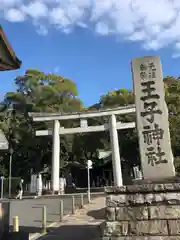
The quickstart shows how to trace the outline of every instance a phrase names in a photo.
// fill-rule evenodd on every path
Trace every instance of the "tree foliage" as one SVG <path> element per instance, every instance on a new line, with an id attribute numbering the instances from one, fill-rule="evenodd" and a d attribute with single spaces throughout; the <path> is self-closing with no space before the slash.
<path id="1" fill-rule="evenodd" d="M 169 115 L 169 122 L 171 138 L 171 143 L 175 161 L 176 170 L 179 172 L 180 170 L 180 160 L 179 162 L 180 156 L 180 131 L 179 127 L 180 123 L 180 82 L 178 77 L 176 80 L 176 78 L 169 76 L 164 79 L 166 92 L 166 102 L 168 107 Z"/>
<path id="2" fill-rule="evenodd" d="M 95 110 L 129 105 L 134 103 L 134 95 L 132 91 L 124 89 L 113 90 L 101 96 L 99 102 L 85 109 L 81 101 L 78 97 L 78 91 L 76 85 L 72 80 L 53 74 L 47 74 L 38 70 L 32 69 L 28 69 L 23 76 L 19 76 L 15 79 L 16 91 L 12 92 L 8 92 L 5 96 L 3 101 L 0 105 L 0 127 L 5 133 L 10 142 L 10 146 L 13 150 L 13 176 L 20 175 L 26 176 L 31 170 L 38 171 L 42 171 L 45 165 L 51 168 L 52 142 L 52 137 L 35 137 L 35 130 L 50 128 L 52 123 L 33 123 L 28 116 L 28 112 L 78 112 L 82 110 Z M 61 136 L 61 158 L 62 162 L 78 162 L 85 166 L 86 159 L 92 159 L 97 166 L 100 162 L 97 155 L 97 149 L 104 149 L 108 150 L 111 149 L 109 131 L 101 132 Z M 164 79 L 165 86 L 166 100 L 169 112 L 169 120 L 173 153 L 175 157 L 175 164 L 178 171 L 180 171 L 180 128 L 178 127 L 180 124 L 180 80 L 173 77 L 169 76 Z M 138 138 L 136 129 L 118 130 L 120 149 L 120 154 L 130 168 L 140 163 Z M 1 167 L 0 171 L 4 174 L 8 173 L 9 154 L 5 152 L 1 152 L 0 159 Z M 101 118 L 88 119 L 88 125 L 100 125 L 109 121 L 106 116 Z M 136 121 L 136 114 L 127 114 L 129 115 L 118 116 L 117 121 L 128 122 Z M 78 121 L 66 121 L 61 123 L 62 126 L 67 127 L 78 126 Z"/>
<path id="3" fill-rule="evenodd" d="M 47 125 L 43 123 L 34 124 L 28 119 L 28 111 L 39 112 L 56 112 L 58 111 L 63 112 L 80 111 L 83 107 L 82 103 L 78 97 L 78 92 L 75 84 L 71 80 L 53 74 L 46 74 L 38 70 L 28 69 L 23 76 L 19 76 L 14 80 L 17 88 L 16 92 L 8 92 L 5 96 L 4 100 L 1 104 L 1 126 L 10 142 L 10 144 L 14 151 L 13 156 L 13 169 L 15 169 L 14 174 L 24 174 L 27 170 L 32 168 L 36 171 L 43 167 L 44 164 L 50 164 L 51 160 L 50 156 L 51 154 L 51 138 L 37 138 L 35 135 L 35 129 L 39 129 L 51 127 L 51 123 Z M 67 148 L 70 143 L 64 136 L 61 141 L 61 147 L 62 151 Z"/>

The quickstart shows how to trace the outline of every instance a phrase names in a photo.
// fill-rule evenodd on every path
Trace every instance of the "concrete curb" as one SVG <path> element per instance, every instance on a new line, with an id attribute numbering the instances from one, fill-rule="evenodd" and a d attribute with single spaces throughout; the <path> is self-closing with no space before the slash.
<path id="1" fill-rule="evenodd" d="M 68 194 L 54 195 L 45 195 L 39 196 L 34 196 L 34 199 L 36 197 L 36 199 L 51 198 L 57 198 L 67 196 L 80 196 L 82 194 L 87 195 L 87 192 L 83 192 L 85 193 L 72 193 Z M 102 192 L 95 192 L 93 193 L 92 191 L 91 195 L 103 195 L 106 193 Z"/>
<path id="2" fill-rule="evenodd" d="M 63 197 L 68 196 L 80 196 L 82 194 L 87 195 L 87 192 L 82 193 L 84 192 L 80 193 L 72 193 L 68 194 L 54 195 L 50 195 L 34 196 L 23 196 L 23 199 L 20 201 L 31 199 L 37 199 L 35 200 L 46 199 L 44 198 L 48 199 L 50 198 L 50 199 Z M 92 197 L 93 196 L 98 195 L 103 195 L 106 193 L 104 192 L 91 192 Z M 18 199 L 13 199 L 15 198 L 10 199 L 6 198 L 3 200 L 18 201 L 20 200 Z"/>

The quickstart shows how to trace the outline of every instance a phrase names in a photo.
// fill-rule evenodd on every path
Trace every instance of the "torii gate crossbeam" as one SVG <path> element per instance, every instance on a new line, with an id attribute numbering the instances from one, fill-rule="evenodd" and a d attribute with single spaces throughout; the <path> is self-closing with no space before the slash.
<path id="1" fill-rule="evenodd" d="M 93 118 L 106 116 L 115 115 L 120 115 L 132 113 L 136 111 L 135 106 L 136 105 L 129 105 L 125 106 L 111 109 L 103 109 L 86 111 L 71 113 L 37 113 L 33 112 L 29 113 L 29 116 L 33 118 L 33 121 L 37 122 L 41 122 L 57 120 L 63 120 L 80 119 Z"/>
<path id="2" fill-rule="evenodd" d="M 93 126 L 83 127 L 71 128 L 67 128 L 61 127 L 59 131 L 59 134 L 62 135 L 71 134 L 82 133 L 95 132 L 99 132 L 109 130 L 109 124 L 103 124 L 105 125 Z M 116 129 L 119 130 L 131 128 L 135 128 L 135 122 L 124 123 L 118 122 L 116 124 Z M 51 135 L 53 134 L 53 130 L 49 129 L 47 130 L 40 130 L 36 131 L 36 136 L 46 136 Z"/>

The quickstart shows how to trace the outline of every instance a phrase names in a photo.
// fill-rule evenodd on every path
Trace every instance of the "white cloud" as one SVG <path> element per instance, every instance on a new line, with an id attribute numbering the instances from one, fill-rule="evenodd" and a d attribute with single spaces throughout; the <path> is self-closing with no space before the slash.
<path id="1" fill-rule="evenodd" d="M 17 5 L 21 3 L 21 0 L 0 0 L 0 9 L 3 8 L 1 9 L 8 7 L 12 7 Z"/>
<path id="2" fill-rule="evenodd" d="M 92 11 L 91 20 L 97 21 L 95 20 L 99 19 L 102 15 L 109 13 L 112 8 L 113 4 L 114 1 L 109 0 L 103 1 L 105 0 L 99 0 L 97 1 L 93 1 L 92 6 Z"/>
<path id="3" fill-rule="evenodd" d="M 39 35 L 46 36 L 48 34 L 48 30 L 45 26 L 41 25 L 39 25 L 36 31 Z"/>
<path id="4" fill-rule="evenodd" d="M 142 41 L 146 39 L 147 38 L 147 34 L 143 31 L 141 31 L 137 32 L 139 31 L 132 33 L 132 35 L 128 36 L 127 40 L 128 39 L 132 41 Z"/>
<path id="5" fill-rule="evenodd" d="M 180 49 L 180 42 L 177 42 L 175 45 L 176 48 L 179 49 Z"/>
<path id="6" fill-rule="evenodd" d="M 53 27 L 58 30 L 64 33 L 70 33 L 74 28 L 76 26 L 84 28 L 90 28 L 99 34 L 104 35 L 110 35 L 112 34 L 128 41 L 133 41 L 140 42 L 143 48 L 157 50 L 164 47 L 171 46 L 175 52 L 172 56 L 179 55 L 175 53 L 180 50 L 176 43 L 180 41 L 180 0 L 0 0 L 0 16 L 2 15 L 7 20 L 12 22 L 23 21 L 32 21 L 32 23 L 36 28 L 37 32 L 42 35 L 46 35 L 48 33 L 48 29 Z"/>
<path id="7" fill-rule="evenodd" d="M 62 7 L 56 7 L 58 8 L 53 8 L 50 13 L 49 17 L 50 23 L 56 25 L 56 26 L 59 25 L 62 27 L 67 27 L 65 26 L 70 25 L 70 21 L 64 10 L 65 9 L 60 8 Z"/>
<path id="8" fill-rule="evenodd" d="M 174 17 L 175 16 L 175 12 L 173 6 L 172 1 L 164 0 L 151 0 L 147 1 L 141 0 L 133 0 L 131 4 L 132 10 L 139 19 L 145 20 L 143 21 L 143 25 L 151 25 L 149 26 L 156 24 L 166 24 L 170 22 Z"/>
<path id="9" fill-rule="evenodd" d="M 102 22 L 98 22 L 96 25 L 95 29 L 98 34 L 104 35 L 108 35 L 109 33 L 109 29 L 108 25 Z"/>
<path id="10" fill-rule="evenodd" d="M 81 27 L 82 28 L 88 28 L 88 25 L 86 23 L 82 22 L 77 22 L 77 26 Z"/>
<path id="11" fill-rule="evenodd" d="M 64 32 L 62 33 L 69 34 L 74 30 L 71 28 L 65 28 L 62 30 Z"/>
<path id="12" fill-rule="evenodd" d="M 156 51 L 157 50 L 162 48 L 163 47 L 163 43 L 157 40 L 155 40 L 149 39 L 151 40 L 146 40 L 148 41 L 144 43 L 146 44 L 143 44 L 144 49 L 151 50 L 151 49 Z"/>
<path id="13" fill-rule="evenodd" d="M 174 53 L 173 55 L 172 53 L 172 58 L 179 58 L 180 57 L 180 53 Z"/>
<path id="14" fill-rule="evenodd" d="M 27 5 L 23 5 L 21 6 L 21 10 L 26 14 L 33 18 L 34 19 L 42 18 L 43 17 L 47 17 L 48 15 L 48 7 L 42 2 L 34 1 L 36 2 L 32 2 Z"/>
<path id="15" fill-rule="evenodd" d="M 8 10 L 7 10 L 4 15 L 5 19 L 11 22 L 21 22 L 25 20 L 25 17 L 24 13 L 17 9 L 13 8 L 12 8 Z"/>

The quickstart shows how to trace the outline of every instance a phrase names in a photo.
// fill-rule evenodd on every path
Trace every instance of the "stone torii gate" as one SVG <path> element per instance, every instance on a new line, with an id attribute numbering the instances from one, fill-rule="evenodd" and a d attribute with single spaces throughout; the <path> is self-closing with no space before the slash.
<path id="1" fill-rule="evenodd" d="M 33 121 L 38 122 L 53 121 L 53 130 L 42 130 L 36 131 L 36 136 L 43 136 L 52 135 L 53 139 L 52 156 L 52 176 L 51 174 L 52 190 L 54 192 L 59 192 L 59 183 L 60 153 L 60 135 L 67 134 L 83 133 L 92 132 L 98 132 L 108 130 L 110 131 L 110 137 L 112 153 L 112 160 L 113 170 L 114 184 L 117 186 L 122 186 L 122 175 L 120 157 L 119 144 L 117 130 L 120 129 L 124 129 L 135 128 L 135 122 L 124 123 L 116 121 L 116 115 L 121 115 L 135 112 L 135 105 L 126 106 L 110 109 L 92 111 L 72 113 L 29 113 L 29 116 L 32 117 Z M 110 116 L 109 123 L 97 126 L 88 126 L 87 118 L 93 118 L 102 117 L 104 116 Z M 78 119 L 80 120 L 80 127 L 72 128 L 68 128 L 60 127 L 60 121 Z"/>

